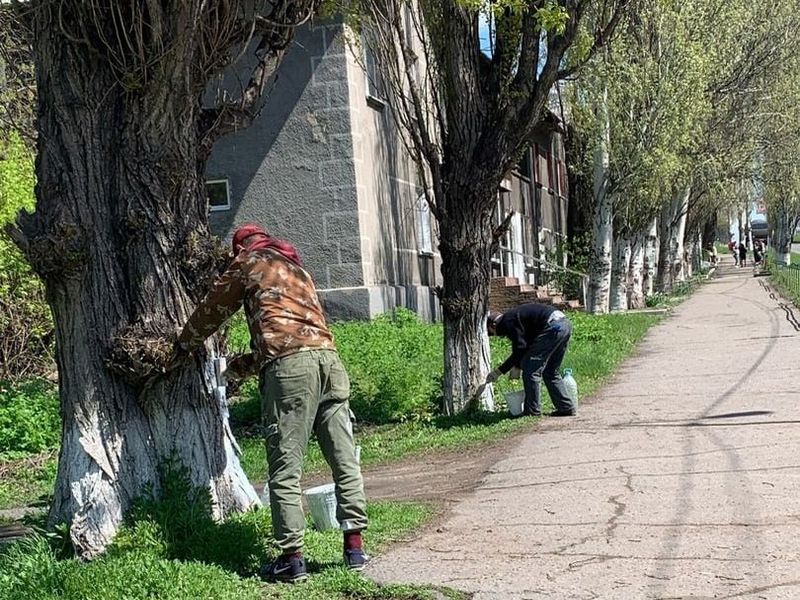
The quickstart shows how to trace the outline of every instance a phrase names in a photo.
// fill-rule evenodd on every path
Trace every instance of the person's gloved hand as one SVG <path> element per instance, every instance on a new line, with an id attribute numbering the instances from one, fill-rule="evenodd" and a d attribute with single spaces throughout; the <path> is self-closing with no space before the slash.
<path id="1" fill-rule="evenodd" d="M 486 382 L 488 384 L 492 384 L 496 382 L 500 377 L 503 374 L 497 369 L 496 369 L 492 371 L 487 375 Z"/>
<path id="2" fill-rule="evenodd" d="M 513 380 L 517 380 L 521 378 L 522 373 L 521 369 L 517 367 L 513 367 L 509 373 L 509 379 Z"/>

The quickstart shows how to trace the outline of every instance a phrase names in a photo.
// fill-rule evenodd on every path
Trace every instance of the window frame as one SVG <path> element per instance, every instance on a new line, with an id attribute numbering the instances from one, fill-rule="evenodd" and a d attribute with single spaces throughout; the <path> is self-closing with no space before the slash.
<path id="1" fill-rule="evenodd" d="M 215 179 L 205 180 L 206 196 L 209 208 L 209 212 L 223 212 L 231 209 L 230 183 L 228 178 L 219 178 Z M 208 191 L 208 187 L 214 184 L 225 184 L 225 189 L 226 205 L 213 205 L 211 202 L 211 197 Z"/>

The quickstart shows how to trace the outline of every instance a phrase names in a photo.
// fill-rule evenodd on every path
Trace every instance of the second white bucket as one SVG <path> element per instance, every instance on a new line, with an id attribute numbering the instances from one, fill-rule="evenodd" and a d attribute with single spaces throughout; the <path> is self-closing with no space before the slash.
<path id="1" fill-rule="evenodd" d="M 331 529 L 339 528 L 339 524 L 336 518 L 336 513 L 337 503 L 335 495 L 335 485 L 331 483 L 311 488 L 304 492 L 308 506 L 312 516 L 312 520 L 316 529 L 320 531 L 325 531 Z"/>
<path id="2" fill-rule="evenodd" d="M 505 392 L 504 397 L 509 411 L 512 416 L 517 416 L 523 413 L 525 392 L 523 391 Z"/>

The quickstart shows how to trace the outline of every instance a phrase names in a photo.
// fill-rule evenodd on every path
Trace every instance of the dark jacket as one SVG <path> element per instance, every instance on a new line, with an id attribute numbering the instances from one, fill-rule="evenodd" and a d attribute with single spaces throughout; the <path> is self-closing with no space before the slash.
<path id="1" fill-rule="evenodd" d="M 519 367 L 523 358 L 537 336 L 543 332 L 551 315 L 556 309 L 550 305 L 535 303 L 529 303 L 505 312 L 497 324 L 496 333 L 511 340 L 512 354 L 499 368 L 500 372 L 506 373 L 514 367 Z"/>

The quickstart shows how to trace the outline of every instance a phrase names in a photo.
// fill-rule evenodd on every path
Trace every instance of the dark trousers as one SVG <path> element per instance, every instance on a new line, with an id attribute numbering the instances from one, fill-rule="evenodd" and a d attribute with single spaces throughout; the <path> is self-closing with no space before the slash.
<path id="1" fill-rule="evenodd" d="M 566 412 L 574 411 L 578 400 L 571 397 L 563 382 L 560 372 L 560 368 L 570 340 L 572 329 L 572 323 L 565 318 L 549 324 L 535 339 L 530 349 L 521 362 L 523 382 L 525 392 L 524 411 L 525 415 L 541 414 L 541 381 L 544 381 L 556 410 Z"/>

